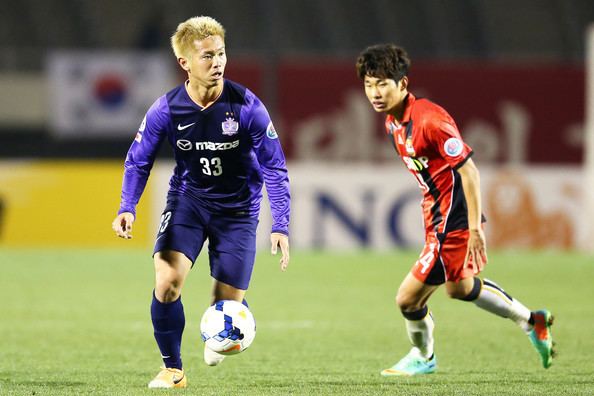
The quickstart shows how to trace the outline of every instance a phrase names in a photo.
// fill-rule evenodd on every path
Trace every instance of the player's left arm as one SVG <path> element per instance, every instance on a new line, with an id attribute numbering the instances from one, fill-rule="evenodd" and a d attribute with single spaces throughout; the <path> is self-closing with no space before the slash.
<path id="1" fill-rule="evenodd" d="M 482 227 L 482 216 L 479 172 L 471 158 L 473 150 L 464 142 L 454 121 L 446 112 L 440 114 L 432 120 L 431 127 L 433 140 L 443 159 L 460 175 L 467 207 L 467 211 L 469 234 L 467 260 L 471 258 L 475 272 L 481 271 L 487 262 L 486 245 L 484 233 Z"/>
<path id="2" fill-rule="evenodd" d="M 254 152 L 262 171 L 267 193 L 269 199 L 273 221 L 270 240 L 271 244 L 271 253 L 276 255 L 279 245 L 281 250 L 280 268 L 285 271 L 290 261 L 288 230 L 290 214 L 290 198 L 289 181 L 285 158 L 278 137 L 266 108 L 254 94 L 249 110 L 248 127 L 252 140 Z"/>
<path id="3" fill-rule="evenodd" d="M 468 158 L 461 167 L 457 170 L 461 178 L 465 198 L 467 206 L 468 216 L 469 237 L 468 244 L 468 258 L 472 260 L 475 272 L 482 271 L 487 262 L 486 243 L 484 234 L 481 223 L 482 219 L 480 183 L 480 176 L 477 168 L 471 158 Z"/>

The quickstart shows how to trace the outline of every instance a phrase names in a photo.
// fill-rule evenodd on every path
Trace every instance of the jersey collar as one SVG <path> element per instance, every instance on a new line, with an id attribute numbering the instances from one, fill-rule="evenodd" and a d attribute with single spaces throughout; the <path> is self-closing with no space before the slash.
<path id="1" fill-rule="evenodd" d="M 203 112 L 208 109 L 209 109 L 216 103 L 220 100 L 224 93 L 227 83 L 227 82 L 226 78 L 223 82 L 223 87 L 216 98 L 206 106 L 203 106 L 198 103 L 192 99 L 188 90 L 188 88 L 189 80 L 186 80 L 183 85 L 184 85 L 184 91 L 186 96 L 190 103 L 191 103 L 196 106 Z"/>

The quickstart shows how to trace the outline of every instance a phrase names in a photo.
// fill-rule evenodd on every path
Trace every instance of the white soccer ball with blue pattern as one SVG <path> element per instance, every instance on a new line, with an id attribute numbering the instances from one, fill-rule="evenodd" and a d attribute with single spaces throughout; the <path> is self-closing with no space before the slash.
<path id="1" fill-rule="evenodd" d="M 231 300 L 221 300 L 209 307 L 205 312 L 202 317 L 200 326 L 202 339 L 205 343 L 207 347 L 216 352 L 225 355 L 230 355 L 237 354 L 249 347 L 255 338 L 256 330 L 255 321 L 253 316 L 248 307 L 239 302 Z"/>

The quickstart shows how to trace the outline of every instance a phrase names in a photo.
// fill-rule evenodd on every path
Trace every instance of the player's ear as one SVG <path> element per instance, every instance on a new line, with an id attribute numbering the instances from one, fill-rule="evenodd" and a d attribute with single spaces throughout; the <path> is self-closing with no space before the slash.
<path id="1" fill-rule="evenodd" d="M 407 90 L 408 86 L 408 78 L 409 77 L 405 76 L 401 78 L 400 83 L 400 89 L 403 90 Z"/>
<path id="2" fill-rule="evenodd" d="M 181 67 L 181 68 L 187 72 L 191 72 L 190 71 L 189 61 L 185 58 L 183 57 L 179 57 L 181 58 L 178 58 L 178 63 Z"/>

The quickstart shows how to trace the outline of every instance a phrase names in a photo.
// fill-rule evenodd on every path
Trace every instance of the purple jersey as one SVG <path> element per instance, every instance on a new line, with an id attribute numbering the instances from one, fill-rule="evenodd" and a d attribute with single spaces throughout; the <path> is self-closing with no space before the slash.
<path id="1" fill-rule="evenodd" d="M 170 181 L 170 194 L 182 195 L 196 201 L 213 213 L 258 215 L 262 193 L 262 185 L 265 181 L 273 219 L 272 231 L 288 235 L 290 208 L 289 180 L 284 155 L 276 132 L 264 105 L 249 89 L 229 80 L 225 80 L 221 96 L 210 106 L 202 108 L 190 99 L 184 84 L 180 85 L 156 100 L 147 113 L 127 154 L 119 213 L 126 212 L 135 213 L 135 208 L 144 189 L 158 149 L 162 141 L 166 138 L 174 150 L 176 165 Z"/>

